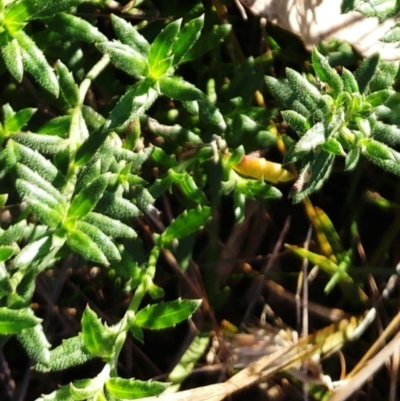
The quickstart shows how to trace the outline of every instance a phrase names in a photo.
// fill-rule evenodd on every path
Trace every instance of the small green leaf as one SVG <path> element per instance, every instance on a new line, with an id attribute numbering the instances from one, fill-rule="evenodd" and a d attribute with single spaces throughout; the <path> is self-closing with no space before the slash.
<path id="1" fill-rule="evenodd" d="M 61 34 L 70 38 L 75 41 L 81 41 L 89 43 L 96 43 L 103 42 L 107 41 L 107 37 L 100 32 L 97 27 L 81 18 L 74 15 L 69 14 L 65 13 L 59 13 L 46 21 L 50 29 Z"/>
<path id="2" fill-rule="evenodd" d="M 137 234 L 134 229 L 118 220 L 109 217 L 95 212 L 89 212 L 85 217 L 84 221 L 85 221 L 99 228 L 105 234 L 113 238 L 136 238 Z"/>
<path id="3" fill-rule="evenodd" d="M 137 217 L 143 214 L 138 207 L 128 200 L 114 193 L 106 192 L 102 198 L 98 203 L 96 207 L 96 212 L 102 213 L 107 215 L 115 219 L 123 219 L 131 217 Z"/>
<path id="4" fill-rule="evenodd" d="M 369 83 L 373 78 L 378 69 L 380 58 L 379 53 L 369 58 L 365 58 L 354 74 L 358 84 L 360 93 L 367 93 Z"/>
<path id="5" fill-rule="evenodd" d="M 197 203 L 201 205 L 205 205 L 209 202 L 203 191 L 200 190 L 192 176 L 190 176 L 187 172 L 179 173 L 171 169 L 168 173 L 174 183 L 178 184 L 183 193 L 190 199 Z"/>
<path id="6" fill-rule="evenodd" d="M 5 262 L 11 258 L 15 253 L 17 251 L 16 247 L 12 246 L 7 246 L 4 245 L 0 246 L 0 263 Z M 0 276 L 0 280 L 2 276 L 2 274 L 1 273 Z"/>
<path id="7" fill-rule="evenodd" d="M 27 132 L 22 132 L 24 133 L 17 134 L 12 137 L 17 142 L 26 146 L 33 150 L 40 152 L 47 155 L 53 155 L 58 153 L 67 149 L 69 142 L 57 136 L 49 135 L 44 135 Z"/>
<path id="8" fill-rule="evenodd" d="M 20 253 L 16 256 L 12 264 L 13 269 L 23 269 L 31 265 L 33 261 L 37 261 L 43 258 L 50 253 L 52 245 L 52 240 L 51 236 L 47 235 L 30 243 L 24 247 Z"/>
<path id="9" fill-rule="evenodd" d="M 76 401 L 83 400 L 81 401 L 89 400 L 93 400 L 96 398 L 93 398 L 96 394 L 102 392 L 105 382 L 108 378 L 110 369 L 108 365 L 106 365 L 103 370 L 95 378 L 76 380 L 70 384 L 70 392 L 74 400 Z"/>
<path id="10" fill-rule="evenodd" d="M 75 226 L 76 229 L 79 230 L 89 236 L 97 245 L 102 251 L 108 260 L 114 260 L 121 261 L 121 256 L 114 242 L 104 233 L 100 229 L 93 225 L 83 221 L 78 221 Z"/>
<path id="11" fill-rule="evenodd" d="M 179 77 L 175 76 L 161 76 L 158 80 L 159 87 L 161 93 L 173 99 L 184 101 L 190 101 L 201 100 L 205 98 L 205 94 L 193 85 Z"/>
<path id="12" fill-rule="evenodd" d="M 0 307 L 0 335 L 5 335 L 16 334 L 20 333 L 25 329 L 31 328 L 39 324 L 40 324 L 41 320 L 34 315 L 33 311 L 29 308 L 14 309 L 10 309 L 5 307 Z"/>
<path id="13" fill-rule="evenodd" d="M 89 137 L 78 149 L 76 153 L 74 166 L 78 167 L 82 166 L 89 162 L 94 156 L 98 150 L 105 142 L 110 134 L 110 130 L 102 130 L 100 131 L 96 130 L 91 133 Z"/>
<path id="14" fill-rule="evenodd" d="M 104 358 L 110 358 L 113 353 L 113 348 L 117 337 L 117 333 L 113 333 L 109 328 L 102 324 L 96 313 L 87 306 L 83 314 L 81 324 L 82 322 L 82 334 L 85 347 L 93 356 L 98 356 Z"/>
<path id="15" fill-rule="evenodd" d="M 179 239 L 189 235 L 193 232 L 198 231 L 208 220 L 211 214 L 211 207 L 198 207 L 198 208 L 189 210 L 184 212 L 173 221 L 167 228 L 162 235 L 162 239 L 163 243 L 168 243 L 176 239 Z"/>
<path id="16" fill-rule="evenodd" d="M 317 88 L 313 85 L 305 78 L 296 71 L 286 67 L 286 75 L 291 88 L 293 92 L 297 95 L 297 99 L 311 112 L 321 109 L 323 102 L 322 96 L 319 92 Z"/>
<path id="17" fill-rule="evenodd" d="M 153 87 L 153 83 L 149 80 L 143 80 L 132 86 L 119 100 L 116 106 L 111 112 L 107 121 L 103 129 L 107 132 L 117 128 L 125 128 L 133 121 L 144 114 L 147 109 L 152 105 L 159 95 Z"/>
<path id="18" fill-rule="evenodd" d="M 399 66 L 398 63 L 392 62 L 380 62 L 378 70 L 375 74 L 373 78 L 370 83 L 370 91 L 373 92 L 391 88 L 395 82 L 396 76 L 399 70 Z"/>
<path id="19" fill-rule="evenodd" d="M 223 116 L 219 109 L 206 98 L 202 100 L 196 101 L 187 101 L 183 102 L 183 105 L 189 112 L 199 116 L 202 120 L 209 124 L 216 126 L 222 131 L 226 130 L 227 126 Z"/>
<path id="20" fill-rule="evenodd" d="M 347 155 L 346 154 L 345 163 L 345 170 L 350 171 L 354 169 L 358 163 L 360 154 L 360 151 L 358 146 L 354 146 L 356 147 L 351 148 Z"/>
<path id="21" fill-rule="evenodd" d="M 9 71 L 18 82 L 22 81 L 24 71 L 22 58 L 20 46 L 16 39 L 12 39 L 5 45 L 1 47 L 1 52 L 4 62 L 6 66 Z"/>
<path id="22" fill-rule="evenodd" d="M 209 333 L 201 333 L 195 337 L 183 355 L 178 363 L 173 369 L 168 376 L 167 381 L 170 381 L 175 384 L 182 383 L 192 372 L 195 365 L 199 360 L 205 353 L 209 346 L 210 342 L 210 337 Z"/>
<path id="23" fill-rule="evenodd" d="M 202 29 L 204 25 L 204 15 L 202 15 L 197 18 L 190 20 L 180 31 L 176 40 L 173 44 L 172 49 L 172 53 L 174 57 L 174 65 L 178 65 L 182 59 L 197 41 L 200 36 Z"/>
<path id="24" fill-rule="evenodd" d="M 400 128 L 396 125 L 389 125 L 384 123 L 378 120 L 373 130 L 372 135 L 377 141 L 385 143 L 392 146 L 397 145 L 400 141 Z"/>
<path id="25" fill-rule="evenodd" d="M 322 148 L 329 153 L 333 154 L 334 155 L 346 156 L 346 154 L 340 142 L 335 138 L 331 137 L 324 144 L 323 142 Z"/>
<path id="26" fill-rule="evenodd" d="M 321 188 L 324 182 L 329 178 L 332 168 L 335 156 L 321 149 L 319 153 L 313 155 L 312 159 L 308 164 L 304 166 L 304 170 L 310 170 L 310 179 L 298 192 L 296 188 L 294 193 L 293 198 L 294 203 L 297 203 L 304 199 L 307 196 Z"/>
<path id="27" fill-rule="evenodd" d="M 309 152 L 325 142 L 325 128 L 323 123 L 317 123 L 303 135 L 297 143 L 294 148 L 294 154 L 305 154 Z"/>
<path id="28" fill-rule="evenodd" d="M 24 176 L 20 171 L 18 173 L 20 177 L 28 180 L 32 180 L 32 174 L 39 177 L 43 181 L 53 182 L 56 177 L 60 177 L 60 173 L 51 161 L 46 158 L 38 152 L 16 142 L 10 139 L 7 144 L 7 156 L 14 169 L 16 163 L 19 161 L 24 165 L 28 167 L 31 172 L 26 171 L 27 176 Z M 34 182 L 41 186 L 37 180 Z M 19 169 L 19 163 L 17 167 Z"/>
<path id="29" fill-rule="evenodd" d="M 72 337 L 65 340 L 57 347 L 53 350 L 50 351 L 50 360 L 47 367 L 39 362 L 35 367 L 35 370 L 43 372 L 50 371 L 61 371 L 73 367 L 78 366 L 88 361 L 94 357 L 85 347 L 82 335 Z"/>
<path id="30" fill-rule="evenodd" d="M 22 164 L 18 163 L 16 169 L 18 176 L 22 180 L 27 181 L 31 185 L 33 185 L 41 189 L 50 196 L 55 199 L 56 202 L 50 204 L 58 204 L 62 205 L 61 210 L 65 208 L 65 199 L 64 195 L 59 192 L 51 183 L 44 178 L 42 174 L 38 173 L 37 170 L 32 169 Z"/>
<path id="31" fill-rule="evenodd" d="M 137 340 L 143 344 L 144 343 L 144 339 L 143 330 L 139 327 L 133 324 L 130 324 L 130 331 L 133 337 Z"/>
<path id="32" fill-rule="evenodd" d="M 79 90 L 78 86 L 75 82 L 73 75 L 63 63 L 58 59 L 56 66 L 56 72 L 60 83 L 61 91 L 60 95 L 69 106 L 73 107 L 79 104 Z"/>
<path id="33" fill-rule="evenodd" d="M 20 46 L 23 63 L 25 70 L 29 72 L 37 82 L 41 86 L 57 97 L 59 93 L 59 86 L 58 81 L 51 66 L 48 63 L 43 53 L 28 35 L 23 31 L 17 31 L 14 35 Z"/>
<path id="34" fill-rule="evenodd" d="M 38 362 L 46 366 L 50 363 L 50 345 L 43 330 L 43 326 L 39 324 L 31 328 L 24 329 L 23 331 L 19 333 L 17 337 L 19 342 L 22 344 L 29 357 Z"/>
<path id="35" fill-rule="evenodd" d="M 389 98 L 389 97 L 395 93 L 395 91 L 387 89 L 383 89 L 375 92 L 367 96 L 366 95 L 365 101 L 369 103 L 372 107 L 376 107 L 381 105 L 386 102 Z"/>
<path id="36" fill-rule="evenodd" d="M 198 308 L 201 304 L 201 300 L 184 300 L 179 299 L 169 302 L 163 302 L 145 307 L 138 312 L 136 316 L 135 323 L 137 326 L 153 330 L 158 330 L 172 327 L 181 322 L 188 319 Z"/>
<path id="37" fill-rule="evenodd" d="M 144 56 L 129 46 L 116 41 L 111 42 L 105 42 L 97 43 L 97 47 L 101 52 L 110 56 L 110 60 L 116 67 L 137 78 L 142 78 L 148 75 L 148 65 Z"/>
<path id="38" fill-rule="evenodd" d="M 342 80 L 336 70 L 330 66 L 328 60 L 314 48 L 312 53 L 312 57 L 313 67 L 320 80 L 328 84 L 332 91 L 332 95 L 335 100 L 343 90 L 344 86 Z"/>
<path id="39" fill-rule="evenodd" d="M 150 45 L 146 39 L 142 36 L 134 26 L 122 18 L 117 17 L 116 15 L 112 14 L 111 19 L 113 26 L 115 32 L 119 40 L 123 43 L 131 47 L 141 54 L 142 56 L 147 57 L 150 49 Z"/>
<path id="40" fill-rule="evenodd" d="M 90 212 L 94 209 L 98 202 L 102 197 L 106 189 L 110 179 L 112 173 L 106 173 L 99 176 L 95 179 L 78 194 L 74 197 L 69 208 L 68 213 L 68 218 L 83 218 Z"/>
<path id="41" fill-rule="evenodd" d="M 372 160 L 379 160 L 377 159 L 395 161 L 400 160 L 400 155 L 388 146 L 373 139 L 364 139 L 360 141 L 361 150 L 363 154 L 366 155 L 368 154 Z"/>
<path id="42" fill-rule="evenodd" d="M 191 47 L 181 60 L 180 63 L 182 63 L 197 59 L 201 57 L 220 44 L 224 40 L 231 30 L 232 26 L 228 24 L 214 26 L 211 31 L 206 32 L 202 34 L 193 47 Z"/>
<path id="43" fill-rule="evenodd" d="M 39 134 L 51 135 L 58 136 L 62 138 L 66 137 L 70 127 L 71 123 L 71 115 L 63 116 L 56 117 L 48 121 L 41 126 L 37 132 Z"/>
<path id="44" fill-rule="evenodd" d="M 50 227 L 55 228 L 60 224 L 64 216 L 65 205 L 61 203 L 51 195 L 32 183 L 24 180 L 18 179 L 16 182 L 16 187 L 21 196 L 24 198 L 38 219 Z"/>
<path id="45" fill-rule="evenodd" d="M 359 117 L 355 117 L 355 121 L 360 132 L 364 134 L 364 136 L 369 137 L 371 134 L 371 126 L 369 120 L 366 118 Z"/>
<path id="46" fill-rule="evenodd" d="M 343 67 L 341 76 L 343 83 L 344 87 L 343 89 L 351 94 L 351 93 L 355 93 L 359 92 L 359 89 L 357 81 L 354 75 L 348 70 L 344 67 Z"/>
<path id="47" fill-rule="evenodd" d="M 296 131 L 296 132 L 300 137 L 304 135 L 310 128 L 306 118 L 302 115 L 293 110 L 285 110 L 281 112 L 282 116 L 287 124 L 293 129 Z"/>
<path id="48" fill-rule="evenodd" d="M 151 45 L 148 57 L 148 63 L 150 70 L 151 76 L 157 79 L 163 75 L 168 69 L 172 64 L 173 59 L 172 52 L 173 45 L 179 33 L 182 20 L 180 19 L 170 23 L 160 32 Z"/>
<path id="49" fill-rule="evenodd" d="M 169 384 L 155 381 L 143 381 L 131 379 L 127 379 L 115 377 L 111 377 L 106 383 L 106 387 L 110 394 L 119 399 L 125 399 L 129 400 L 146 397 L 155 396 L 160 394 L 168 388 Z"/>
<path id="50" fill-rule="evenodd" d="M 7 229 L 0 234 L 0 245 L 11 245 L 15 242 L 16 242 L 20 241 L 23 237 L 25 232 L 29 232 L 28 230 L 27 221 L 25 220 L 21 220 L 21 221 L 8 227 Z"/>
<path id="51" fill-rule="evenodd" d="M 79 230 L 75 229 L 68 230 L 67 245 L 75 252 L 81 255 L 86 259 L 108 266 L 109 262 L 104 254 L 97 244 L 86 234 Z"/>

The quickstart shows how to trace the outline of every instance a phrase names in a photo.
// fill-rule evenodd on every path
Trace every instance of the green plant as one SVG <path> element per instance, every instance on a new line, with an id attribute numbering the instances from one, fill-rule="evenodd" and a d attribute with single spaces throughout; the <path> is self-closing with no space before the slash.
<path id="1" fill-rule="evenodd" d="M 300 188 L 296 188 L 293 198 L 295 203 L 319 189 L 330 176 L 336 156 L 344 156 L 344 170 L 352 170 L 357 166 L 360 154 L 387 171 L 399 175 L 400 171 L 398 165 L 400 154 L 389 146 L 398 143 L 400 131 L 397 126 L 382 121 L 380 108 L 396 93 L 392 88 L 398 69 L 395 64 L 379 62 L 379 56 L 364 60 L 354 74 L 343 67 L 341 76 L 334 68 L 330 67 L 327 59 L 315 49 L 312 55 L 312 61 L 316 76 L 313 83 L 309 82 L 306 77 L 291 69 L 287 69 L 287 78 L 281 82 L 272 77 L 266 77 L 266 83 L 269 89 L 289 110 L 282 111 L 283 118 L 301 138 L 290 147 L 284 159 L 285 163 L 298 162 L 300 166 L 300 178 L 307 174 L 307 180 Z"/>
<path id="2" fill-rule="evenodd" d="M 312 54 L 313 74 L 302 74 L 288 68 L 284 80 L 266 76 L 267 87 L 286 109 L 281 114 L 288 125 L 296 131 L 299 140 L 278 133 L 271 119 L 279 119 L 280 108 L 267 109 L 253 104 L 253 98 L 276 54 L 281 54 L 279 45 L 271 40 L 273 56 L 248 60 L 235 70 L 228 61 L 227 80 L 216 73 L 224 62 L 217 46 L 231 33 L 231 25 L 220 23 L 201 1 L 194 1 L 185 17 L 153 24 L 134 25 L 123 18 L 124 8 L 109 1 L 62 0 L 2 0 L 0 4 L 1 74 L 9 80 L 2 101 L 2 118 L 0 128 L 0 205 L 3 216 L 9 210 L 13 211 L 0 230 L 0 344 L 4 347 L 14 334 L 40 372 L 62 371 L 98 357 L 102 362 L 102 370 L 97 376 L 74 381 L 39 399 L 44 401 L 101 400 L 133 399 L 160 394 L 169 384 L 156 381 L 148 382 L 120 377 L 116 367 L 129 332 L 139 343 L 144 341 L 143 330 L 159 330 L 172 327 L 192 316 L 202 303 L 200 299 L 178 299 L 161 302 L 165 290 L 156 284 L 156 267 L 165 251 L 173 255 L 181 272 L 185 272 L 194 253 L 196 236 L 204 226 L 211 227 L 222 197 L 232 196 L 235 224 L 244 221 L 246 199 L 264 202 L 283 197 L 276 184 L 292 181 L 299 170 L 299 177 L 291 193 L 297 203 L 323 186 L 330 175 L 336 158 L 343 157 L 345 170 L 354 170 L 362 156 L 389 172 L 400 175 L 399 154 L 394 148 L 400 136 L 397 94 L 393 88 L 398 70 L 397 64 L 380 62 L 378 56 L 363 61 L 354 73 L 344 68 L 338 73 L 316 49 Z M 100 266 L 121 285 L 118 290 L 130 295 L 126 307 L 111 324 L 104 323 L 89 305 L 82 314 L 80 332 L 53 348 L 46 338 L 42 320 L 36 316 L 31 307 L 38 278 L 55 268 L 77 268 L 83 266 Z M 339 248 L 334 262 L 320 256 L 322 266 L 333 266 L 331 287 L 336 281 L 354 284 L 347 272 L 351 252 Z M 177 206 L 171 220 L 158 218 L 158 200 L 176 194 Z M 288 148 L 283 165 L 251 153 L 276 146 Z M 373 11 L 365 4 L 360 11 L 385 18 L 397 12 L 399 5 Z M 112 24 L 100 24 L 95 16 L 99 8 Z M 153 230 L 150 235 L 136 222 L 146 218 Z M 397 25 L 385 40 L 398 41 Z M 195 77 L 189 83 L 190 67 L 199 62 Z M 201 60 L 202 56 L 210 54 L 214 70 Z M 318 254 L 301 252 L 297 253 L 314 261 Z M 346 1 L 343 9 L 355 8 L 357 3 Z M 182 365 L 193 366 L 194 361 L 183 358 Z M 226 299 L 215 292 L 210 297 Z"/>

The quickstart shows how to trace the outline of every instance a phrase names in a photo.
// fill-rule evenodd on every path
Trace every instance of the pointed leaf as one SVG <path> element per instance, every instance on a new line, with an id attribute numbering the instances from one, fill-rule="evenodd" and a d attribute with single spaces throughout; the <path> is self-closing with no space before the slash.
<path id="1" fill-rule="evenodd" d="M 345 170 L 348 171 L 346 170 L 350 171 L 354 169 L 358 163 L 360 154 L 360 151 L 358 146 L 354 146 L 356 147 L 351 148 L 346 157 L 345 162 Z"/>
<path id="2" fill-rule="evenodd" d="M 198 208 L 185 211 L 172 222 L 167 228 L 162 235 L 162 239 L 163 243 L 168 243 L 174 240 L 182 238 L 189 235 L 194 232 L 199 230 L 208 220 L 211 214 L 211 207 L 198 207 Z"/>
<path id="3" fill-rule="evenodd" d="M 106 189 L 110 179 L 112 173 L 105 173 L 95 179 L 78 194 L 74 197 L 69 208 L 68 213 L 68 218 L 83 218 L 90 212 L 94 209 L 98 202 L 102 197 Z"/>
<path id="4" fill-rule="evenodd" d="M 165 383 L 154 381 L 143 381 L 131 379 L 127 379 L 116 377 L 111 377 L 106 383 L 106 387 L 110 394 L 119 399 L 129 399 L 129 400 L 146 397 L 155 396 L 161 394 L 165 389 L 169 387 L 169 383 Z"/>
<path id="5" fill-rule="evenodd" d="M 19 342 L 22 344 L 29 357 L 38 362 L 46 366 L 50 363 L 50 344 L 47 339 L 44 333 L 42 324 L 39 324 L 31 328 L 28 328 L 19 333 L 17 337 Z"/>
<path id="6" fill-rule="evenodd" d="M 322 96 L 319 92 L 317 88 L 313 85 L 305 78 L 296 71 L 289 68 L 286 69 L 286 74 L 288 81 L 293 92 L 297 95 L 297 99 L 311 112 L 315 111 L 322 108 L 323 103 Z"/>
<path id="7" fill-rule="evenodd" d="M 228 24 L 214 26 L 211 30 L 202 34 L 193 47 L 191 47 L 181 60 L 180 63 L 182 63 L 197 59 L 201 57 L 220 44 L 227 36 L 231 30 L 232 26 Z"/>
<path id="8" fill-rule="evenodd" d="M 102 251 L 94 241 L 86 234 L 79 230 L 75 229 L 68 230 L 67 244 L 73 251 L 81 255 L 86 259 L 108 266 L 109 263 L 106 257 Z"/>
<path id="9" fill-rule="evenodd" d="M 285 110 L 281 112 L 282 116 L 287 124 L 293 129 L 296 131 L 296 132 L 300 137 L 304 135 L 310 128 L 307 122 L 307 119 L 302 115 L 293 110 Z"/>
<path id="10" fill-rule="evenodd" d="M 102 198 L 98 203 L 95 211 L 100 213 L 105 214 L 115 219 L 123 219 L 131 217 L 137 217 L 143 214 L 132 202 L 114 193 L 106 192 Z"/>
<path id="11" fill-rule="evenodd" d="M 79 230 L 89 236 L 97 245 L 102 251 L 108 260 L 114 260 L 121 261 L 121 256 L 114 242 L 104 233 L 100 229 L 93 225 L 83 221 L 78 221 L 75 226 L 76 229 Z"/>
<path id="12" fill-rule="evenodd" d="M 305 166 L 305 169 L 310 171 L 311 176 L 308 182 L 299 191 L 295 190 L 295 194 L 293 195 L 293 199 L 294 203 L 297 203 L 304 199 L 304 198 L 322 187 L 323 183 L 329 178 L 332 168 L 335 156 L 325 151 L 321 150 L 312 160 L 309 164 Z"/>
<path id="13" fill-rule="evenodd" d="M 320 145 L 325 142 L 325 128 L 323 123 L 317 123 L 303 135 L 297 143 L 294 148 L 294 154 L 301 154 L 299 155 L 305 154 L 316 148 Z"/>
<path id="14" fill-rule="evenodd" d="M 31 265 L 33 261 L 37 261 L 43 258 L 50 253 L 52 245 L 52 238 L 48 235 L 30 243 L 23 248 L 21 252 L 17 255 L 12 264 L 13 269 L 23 269 Z"/>
<path id="15" fill-rule="evenodd" d="M 206 98 L 198 101 L 187 101 L 183 102 L 183 105 L 189 112 L 199 116 L 203 120 L 207 123 L 213 125 L 217 126 L 221 131 L 225 131 L 227 126 L 223 116 L 219 109 Z"/>
<path id="16" fill-rule="evenodd" d="M 65 197 L 53 185 L 34 170 L 22 164 L 18 163 L 16 167 L 17 174 L 22 180 L 26 181 L 30 184 L 35 186 L 41 189 L 57 202 L 50 204 L 60 204 L 62 211 L 65 206 Z"/>
<path id="17" fill-rule="evenodd" d="M 203 191 L 199 188 L 191 175 L 186 172 L 182 173 L 178 173 L 171 169 L 168 173 L 174 183 L 178 184 L 183 193 L 190 199 L 199 204 L 204 205 L 208 203 L 208 200 L 205 195 Z"/>
<path id="18" fill-rule="evenodd" d="M 85 347 L 92 355 L 107 358 L 111 357 L 113 353 L 113 347 L 115 343 L 117 335 L 116 333 L 111 333 L 109 328 L 102 324 L 96 313 L 87 306 L 83 314 L 81 324 L 82 322 L 82 334 Z"/>
<path id="19" fill-rule="evenodd" d="M 359 89 L 357 81 L 355 77 L 350 71 L 343 67 L 341 76 L 343 81 L 344 88 L 343 89 L 351 94 L 351 93 L 355 93 L 359 92 Z"/>
<path id="20" fill-rule="evenodd" d="M 172 52 L 174 57 L 174 65 L 178 65 L 182 59 L 197 41 L 200 36 L 202 29 L 204 25 L 204 15 L 202 15 L 197 18 L 190 20 L 180 31 L 176 40 L 173 44 L 172 48 Z"/>
<path id="21" fill-rule="evenodd" d="M 29 182 L 24 180 L 18 179 L 16 183 L 16 187 L 18 191 L 32 209 L 33 212 L 38 219 L 50 227 L 55 228 L 60 224 L 64 216 L 65 204 L 61 203 L 51 195 L 40 188 Z"/>
<path id="22" fill-rule="evenodd" d="M 188 101 L 201 100 L 205 98 L 205 94 L 193 85 L 179 77 L 175 76 L 163 76 L 158 79 L 158 81 L 161 93 L 173 99 L 184 101 Z"/>
<path id="23" fill-rule="evenodd" d="M 1 47 L 1 52 L 4 62 L 6 66 L 9 71 L 18 82 L 22 81 L 24 71 L 22 58 L 20 46 L 16 39 L 12 39 L 5 45 Z"/>
<path id="24" fill-rule="evenodd" d="M 103 369 L 95 378 L 76 380 L 69 385 L 70 389 L 70 393 L 75 401 L 80 400 L 84 401 L 87 400 L 94 400 L 97 393 L 101 393 L 103 389 L 105 380 L 108 380 L 110 368 L 107 364 Z"/>
<path id="25" fill-rule="evenodd" d="M 39 363 L 35 366 L 35 370 L 44 372 L 47 371 L 60 371 L 83 364 L 94 357 L 85 347 L 82 335 L 72 337 L 65 340 L 57 347 L 53 350 L 50 351 L 50 360 L 48 366 Z"/>
<path id="26" fill-rule="evenodd" d="M 4 129 L 9 132 L 13 132 L 20 131 L 36 112 L 38 110 L 35 108 L 26 108 L 21 110 L 20 110 L 13 115 L 12 117 L 7 119 L 4 124 Z M 23 134 L 27 134 L 29 133 L 25 133 Z"/>
<path id="27" fill-rule="evenodd" d="M 335 138 L 331 136 L 326 142 L 322 144 L 322 148 L 329 153 L 333 154 L 334 155 L 346 156 L 346 154 L 341 143 Z"/>
<path id="28" fill-rule="evenodd" d="M 54 31 L 59 32 L 64 36 L 64 35 L 76 41 L 81 41 L 89 43 L 96 43 L 103 42 L 107 41 L 107 37 L 100 32 L 97 27 L 81 18 L 74 15 L 69 14 L 65 13 L 59 13 L 47 20 L 50 29 Z"/>
<path id="29" fill-rule="evenodd" d="M 79 90 L 78 86 L 75 82 L 73 75 L 68 69 L 66 65 L 59 60 L 58 59 L 56 66 L 56 72 L 60 83 L 61 91 L 60 95 L 67 104 L 71 107 L 78 105 L 79 101 Z"/>
<path id="30" fill-rule="evenodd" d="M 148 108 L 154 103 L 158 96 L 157 91 L 152 87 L 153 83 L 149 80 L 145 80 L 139 82 L 131 87 L 119 100 L 119 101 L 115 107 L 111 112 L 109 117 L 104 127 L 107 132 L 117 128 L 123 128 L 128 126 L 135 119 L 143 115 Z"/>
<path id="31" fill-rule="evenodd" d="M 27 132 L 22 132 L 24 133 L 17 134 L 12 137 L 17 142 L 26 146 L 33 150 L 36 150 L 44 154 L 51 155 L 56 154 L 67 149 L 68 143 L 67 141 L 57 136 L 45 135 L 36 134 Z"/>
<path id="32" fill-rule="evenodd" d="M 150 45 L 148 42 L 138 31 L 132 24 L 123 19 L 116 16 L 117 15 L 112 14 L 111 19 L 115 32 L 119 40 L 123 43 L 131 47 L 137 51 L 143 56 L 147 56 L 150 49 Z"/>
<path id="33" fill-rule="evenodd" d="M 110 60 L 116 67 L 137 78 L 142 78 L 148 75 L 148 66 L 145 57 L 137 51 L 129 46 L 116 41 L 112 42 L 105 42 L 97 43 L 97 47 L 101 52 L 110 56 Z"/>
<path id="34" fill-rule="evenodd" d="M 25 70 L 29 72 L 37 82 L 41 86 L 57 97 L 59 93 L 59 85 L 53 70 L 47 61 L 43 53 L 28 35 L 23 31 L 17 31 L 14 35 L 20 46 L 23 63 Z"/>
<path id="35" fill-rule="evenodd" d="M 354 74 L 358 84 L 360 93 L 366 93 L 370 82 L 373 78 L 378 69 L 379 61 L 380 63 L 380 58 L 379 53 L 369 58 L 365 58 Z"/>
<path id="36" fill-rule="evenodd" d="M 163 302 L 145 307 L 138 312 L 136 316 L 135 323 L 137 326 L 153 330 L 158 330 L 172 327 L 181 322 L 188 319 L 198 308 L 201 304 L 201 300 L 184 300 L 179 299 L 169 302 Z"/>
<path id="37" fill-rule="evenodd" d="M 385 103 L 389 98 L 391 96 L 395 93 L 395 91 L 388 89 L 384 89 L 373 92 L 371 95 L 366 96 L 365 101 L 369 103 L 372 107 L 376 107 L 381 105 Z"/>
<path id="38" fill-rule="evenodd" d="M 134 229 L 118 220 L 109 217 L 95 212 L 90 212 L 83 220 L 99 228 L 105 234 L 113 238 L 136 238 L 137 234 Z"/>
<path id="39" fill-rule="evenodd" d="M 330 66 L 328 61 L 315 47 L 312 53 L 312 57 L 313 67 L 320 80 L 328 84 L 332 91 L 332 96 L 335 100 L 339 94 L 343 91 L 344 86 L 342 80 L 336 70 Z"/>
<path id="40" fill-rule="evenodd" d="M 41 320 L 34 315 L 33 311 L 29 308 L 14 309 L 10 309 L 5 307 L 0 307 L 0 335 L 5 335 L 16 334 L 21 333 L 24 329 L 31 328 L 39 324 L 40 324 Z"/>
<path id="41" fill-rule="evenodd" d="M 58 170 L 51 162 L 38 152 L 33 150 L 26 146 L 19 144 L 15 141 L 9 140 L 7 144 L 7 155 L 14 167 L 17 161 L 19 161 L 24 165 L 25 165 L 37 174 L 41 176 L 42 180 L 46 180 L 52 182 L 59 174 Z"/>
<path id="42" fill-rule="evenodd" d="M 151 75 L 155 78 L 158 78 L 165 73 L 172 64 L 173 59 L 172 54 L 172 47 L 178 35 L 180 28 L 182 20 L 180 19 L 170 23 L 160 32 L 151 45 L 148 58 L 148 63 L 150 70 Z"/>

